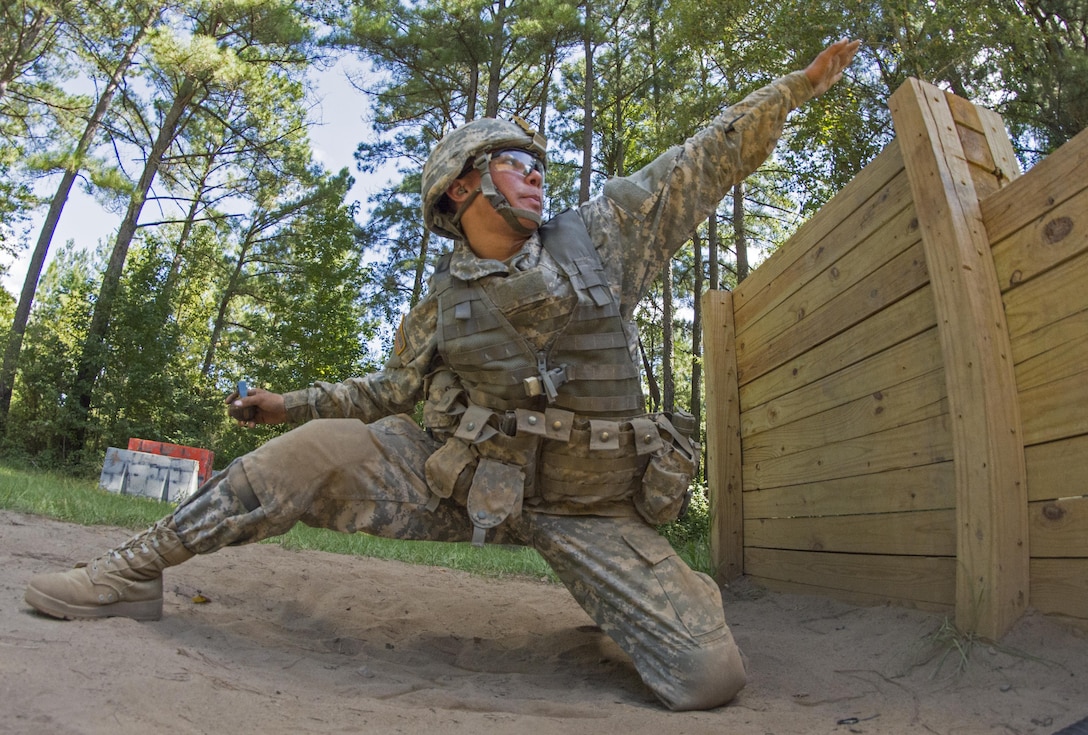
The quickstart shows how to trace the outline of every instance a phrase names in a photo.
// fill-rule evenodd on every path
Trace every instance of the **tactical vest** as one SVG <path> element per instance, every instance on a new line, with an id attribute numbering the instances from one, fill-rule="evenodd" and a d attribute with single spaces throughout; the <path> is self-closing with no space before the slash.
<path id="1" fill-rule="evenodd" d="M 631 501 L 641 485 L 649 454 L 663 450 L 662 417 L 645 415 L 639 375 L 626 340 L 618 302 L 608 285 L 601 261 L 579 214 L 571 209 L 541 227 L 542 261 L 530 270 L 468 282 L 451 275 L 448 255 L 437 267 L 430 286 L 438 301 L 437 343 L 440 356 L 458 377 L 468 400 L 454 437 L 456 447 L 444 449 L 464 459 L 466 445 L 479 460 L 466 504 L 478 530 L 495 526 L 526 503 L 548 512 L 614 514 L 630 513 Z"/>
<path id="2" fill-rule="evenodd" d="M 602 264 L 579 214 L 571 209 L 540 228 L 541 244 L 562 270 L 560 288 L 550 287 L 540 268 L 470 283 L 450 276 L 447 260 L 439 265 L 432 285 L 439 302 L 438 349 L 446 363 L 459 375 L 473 403 L 498 411 L 539 407 L 545 403 L 589 417 L 627 417 L 645 410 L 638 370 L 632 360 L 616 301 L 607 285 Z"/>

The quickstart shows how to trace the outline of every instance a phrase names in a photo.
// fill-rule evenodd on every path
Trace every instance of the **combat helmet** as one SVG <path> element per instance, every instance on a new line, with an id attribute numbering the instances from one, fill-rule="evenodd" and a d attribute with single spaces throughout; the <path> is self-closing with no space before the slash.
<path id="1" fill-rule="evenodd" d="M 535 212 L 513 208 L 495 186 L 491 178 L 489 162 L 492 151 L 514 148 L 528 151 L 541 160 L 545 159 L 547 142 L 545 137 L 519 117 L 512 121 L 492 118 L 480 118 L 454 129 L 436 144 L 423 167 L 422 176 L 422 208 L 425 227 L 436 234 L 454 239 L 465 239 L 460 224 L 461 216 L 477 195 L 483 194 L 497 211 L 516 231 L 527 235 L 532 232 L 517 221 L 519 217 L 540 223 L 542 218 Z M 481 173 L 481 184 L 456 211 L 452 211 L 446 191 L 453 182 L 473 167 Z"/>

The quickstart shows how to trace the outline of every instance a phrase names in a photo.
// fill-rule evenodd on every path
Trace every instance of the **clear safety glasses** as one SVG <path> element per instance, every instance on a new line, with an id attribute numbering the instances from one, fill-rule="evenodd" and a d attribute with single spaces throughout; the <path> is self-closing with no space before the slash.
<path id="1" fill-rule="evenodd" d="M 540 174 L 542 184 L 545 177 L 546 168 L 544 163 L 525 150 L 514 149 L 494 151 L 490 154 L 490 163 L 494 171 L 514 171 L 527 178 L 534 170 Z"/>

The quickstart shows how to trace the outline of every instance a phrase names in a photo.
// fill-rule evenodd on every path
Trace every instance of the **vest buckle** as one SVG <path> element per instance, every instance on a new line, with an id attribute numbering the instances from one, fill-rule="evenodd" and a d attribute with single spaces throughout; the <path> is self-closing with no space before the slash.
<path id="1" fill-rule="evenodd" d="M 558 388 L 570 380 L 566 364 L 548 370 L 545 353 L 539 353 L 538 358 L 538 375 L 525 378 L 523 382 L 526 395 L 532 397 L 543 395 L 547 396 L 548 403 L 554 403 L 558 396 Z"/>

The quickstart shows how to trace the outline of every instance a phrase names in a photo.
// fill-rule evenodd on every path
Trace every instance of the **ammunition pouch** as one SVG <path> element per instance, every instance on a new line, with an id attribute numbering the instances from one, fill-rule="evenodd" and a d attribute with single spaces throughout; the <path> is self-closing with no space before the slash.
<path id="1" fill-rule="evenodd" d="M 520 513 L 526 502 L 542 511 L 566 514 L 612 514 L 629 501 L 648 524 L 659 525 L 675 520 L 686 506 L 699 455 L 699 446 L 689 439 L 684 415 L 673 418 L 664 414 L 643 415 L 624 420 L 587 419 L 561 409 L 496 411 L 470 403 L 460 415 L 455 433 L 428 459 L 424 471 L 436 505 L 443 498 L 451 498 L 465 506 L 476 529 L 473 543 L 482 543 L 487 530 Z"/>

